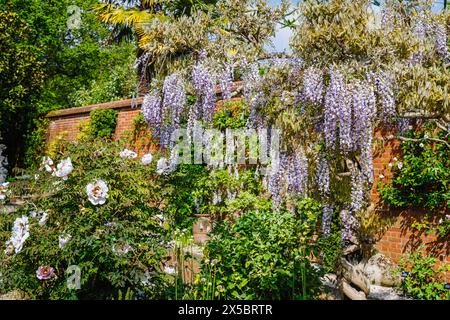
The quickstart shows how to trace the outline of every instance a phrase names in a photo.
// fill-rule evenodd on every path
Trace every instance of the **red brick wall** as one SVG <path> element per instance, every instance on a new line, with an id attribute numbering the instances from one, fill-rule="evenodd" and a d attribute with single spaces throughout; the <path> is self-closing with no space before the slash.
<path id="1" fill-rule="evenodd" d="M 411 228 L 411 224 L 414 219 L 419 220 L 423 217 L 422 213 L 410 211 L 404 212 L 395 212 L 391 211 L 386 213 L 393 222 L 376 245 L 377 250 L 390 257 L 397 262 L 402 254 L 406 253 L 408 249 L 416 249 L 420 243 L 427 244 L 426 249 L 428 253 L 432 253 L 444 263 L 450 263 L 449 246 L 447 241 L 438 240 L 436 236 L 418 232 Z M 74 140 L 79 132 L 79 126 L 80 122 L 88 119 L 90 110 L 97 108 L 113 108 L 119 111 L 116 132 L 117 137 L 133 129 L 133 120 L 139 111 L 139 108 L 135 109 L 131 109 L 131 100 L 125 100 L 123 101 L 115 102 L 79 108 L 74 108 L 53 112 L 48 115 L 50 121 L 48 133 L 48 141 L 51 141 L 59 135 L 63 135 L 70 140 Z M 394 164 L 394 157 L 400 158 L 400 144 L 398 140 L 389 139 L 393 132 L 377 130 L 374 136 L 375 147 L 374 150 L 374 186 L 371 193 L 372 200 L 376 203 L 380 200 L 377 188 L 379 181 L 388 182 L 391 177 L 391 171 L 388 165 L 390 163 Z M 379 142 L 382 137 L 384 140 L 382 148 Z M 447 275 L 447 280 L 450 281 L 450 271 Z M 380 179 L 380 175 L 385 176 Z"/>

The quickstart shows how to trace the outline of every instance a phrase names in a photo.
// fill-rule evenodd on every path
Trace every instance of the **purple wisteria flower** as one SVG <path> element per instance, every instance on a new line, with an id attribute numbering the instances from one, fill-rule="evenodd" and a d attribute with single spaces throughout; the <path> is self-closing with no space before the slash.
<path id="1" fill-rule="evenodd" d="M 192 83 L 197 96 L 197 101 L 194 106 L 195 108 L 194 112 L 198 117 L 200 114 L 203 120 L 206 125 L 211 126 L 212 124 L 212 117 L 215 110 L 216 92 L 216 81 L 212 74 L 207 70 L 203 64 L 198 64 L 193 67 L 192 73 Z"/>
<path id="2" fill-rule="evenodd" d="M 287 192 L 293 194 L 297 195 L 301 197 L 305 195 L 307 190 L 308 174 L 308 160 L 303 150 L 301 148 L 297 149 L 299 150 L 289 157 L 288 164 L 286 170 L 286 175 Z"/>
<path id="3" fill-rule="evenodd" d="M 324 130 L 325 144 L 327 148 L 332 149 L 336 148 L 336 142 L 339 119 L 338 117 L 343 114 L 340 110 L 345 104 L 346 85 L 345 84 L 343 75 L 339 71 L 334 68 L 330 69 L 330 83 L 327 89 L 325 97 L 324 112 Z"/>
<path id="4" fill-rule="evenodd" d="M 333 211 L 333 205 L 325 203 L 324 203 L 322 207 L 322 234 L 324 238 L 328 238 L 330 234 L 331 230 L 332 217 Z"/>
<path id="5" fill-rule="evenodd" d="M 364 188 L 363 190 L 364 184 L 363 186 L 364 182 L 362 174 L 358 169 L 353 169 L 355 170 L 352 170 L 351 180 L 352 184 L 351 189 L 351 202 L 350 206 L 353 213 L 356 213 L 360 211 L 363 206 Z"/>
<path id="6" fill-rule="evenodd" d="M 329 196 L 330 190 L 330 174 L 328 161 L 323 153 L 320 153 L 317 159 L 316 168 L 316 181 L 317 187 L 321 196 L 326 198 Z"/>
<path id="7" fill-rule="evenodd" d="M 306 69 L 303 75 L 303 94 L 304 98 L 314 103 L 321 103 L 323 99 L 323 78 L 322 71 L 318 68 L 314 67 L 310 67 Z"/>
<path id="8" fill-rule="evenodd" d="M 231 63 L 227 63 L 224 69 L 221 73 L 219 79 L 219 83 L 223 100 L 227 100 L 231 98 L 231 94 L 233 74 L 233 67 Z"/>
<path id="9" fill-rule="evenodd" d="M 450 63 L 450 55 L 447 44 L 447 39 L 446 28 L 444 24 L 440 23 L 435 23 L 433 27 L 435 34 L 436 49 L 440 56 L 441 56 L 445 63 Z"/>
<path id="10" fill-rule="evenodd" d="M 143 113 L 145 121 L 148 123 L 151 128 L 153 136 L 158 137 L 160 136 L 162 121 L 162 100 L 159 94 L 155 93 L 151 93 L 146 95 L 145 96 L 142 105 L 141 112 Z"/>

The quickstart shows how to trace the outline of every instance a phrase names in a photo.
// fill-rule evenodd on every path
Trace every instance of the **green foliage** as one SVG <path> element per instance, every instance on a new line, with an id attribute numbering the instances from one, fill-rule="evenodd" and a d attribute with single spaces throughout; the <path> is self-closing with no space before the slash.
<path id="1" fill-rule="evenodd" d="M 450 173 L 450 150 L 447 144 L 450 140 L 444 131 L 436 131 L 434 127 L 427 124 L 423 130 L 413 131 L 409 131 L 406 136 L 411 140 L 403 141 L 402 148 L 403 158 L 398 162 L 393 164 L 394 176 L 391 184 L 380 188 L 380 193 L 384 201 L 391 206 L 400 208 L 415 207 L 438 211 L 440 209 L 450 208 L 450 191 L 449 187 Z M 443 141 L 440 142 L 432 139 L 438 139 Z"/>
<path id="2" fill-rule="evenodd" d="M 89 129 L 89 133 L 95 138 L 111 138 L 115 132 L 117 120 L 117 116 L 118 112 L 113 109 L 95 109 L 90 112 Z"/>
<path id="3" fill-rule="evenodd" d="M 198 278 L 198 296 L 228 299 L 309 299 L 314 298 L 318 288 L 318 281 L 321 271 L 313 267 L 308 257 L 318 255 L 317 249 L 312 243 L 312 237 L 319 212 L 320 204 L 313 207 L 304 206 L 305 210 L 300 212 L 300 219 L 287 212 L 246 212 L 233 223 L 224 221 L 216 223 L 211 240 L 206 244 L 206 258 L 203 262 L 202 272 Z"/>
<path id="4" fill-rule="evenodd" d="M 249 115 L 247 107 L 245 105 L 244 100 L 239 100 L 235 101 L 226 101 L 223 106 L 219 111 L 214 114 L 213 122 L 213 126 L 221 130 L 229 129 L 233 129 L 244 128 L 246 124 Z"/>
<path id="5" fill-rule="evenodd" d="M 142 112 L 139 112 L 133 120 L 133 132 L 136 133 L 140 131 L 148 129 L 148 125 L 146 122 Z"/>
<path id="6" fill-rule="evenodd" d="M 103 70 L 94 78 L 90 81 L 84 84 L 77 90 L 69 95 L 69 106 L 81 106 L 129 98 L 135 93 L 136 81 L 137 75 L 132 69 L 135 58 L 133 45 L 125 43 L 112 47 L 108 47 L 104 49 L 109 61 L 104 61 Z"/>
<path id="7" fill-rule="evenodd" d="M 436 267 L 437 259 L 430 256 L 423 256 L 421 252 L 423 247 L 421 247 L 406 258 L 404 256 L 401 262 L 401 267 L 410 274 L 402 280 L 402 286 L 406 293 L 415 299 L 426 300 L 450 300 L 450 290 L 444 288 L 445 282 L 445 272 L 450 270 L 450 265 L 444 265 L 439 268 Z"/>
<path id="8" fill-rule="evenodd" d="M 158 206 L 162 201 L 158 176 L 155 172 L 155 164 L 144 165 L 137 159 L 124 159 L 117 156 L 124 146 L 118 141 L 113 142 L 96 139 L 73 143 L 62 142 L 59 146 L 55 163 L 70 156 L 73 166 L 65 181 L 45 171 L 40 171 L 37 180 L 29 180 L 24 190 L 15 185 L 13 194 L 35 195 L 11 215 L 0 214 L 0 235 L 1 243 L 5 243 L 11 235 L 12 224 L 17 217 L 28 216 L 30 223 L 30 235 L 19 254 L 5 254 L 3 245 L 0 254 L 0 267 L 4 286 L 3 290 L 19 289 L 28 293 L 32 298 L 61 299 L 89 298 L 93 299 L 130 297 L 129 290 L 149 298 L 158 298 L 165 287 L 165 276 L 162 270 L 162 262 L 167 254 L 165 247 L 167 239 L 165 231 L 156 215 L 160 213 Z M 109 189 L 105 204 L 94 205 L 89 201 L 86 186 L 96 179 L 101 179 L 105 181 Z M 71 265 L 77 265 L 81 270 L 81 290 L 72 290 L 68 288 L 66 282 L 68 276 L 67 269 Z M 47 265 L 54 268 L 56 275 L 49 280 L 43 281 L 36 278 L 36 271 L 40 265 Z M 30 212 L 39 210 L 48 211 L 48 221 L 40 226 L 37 219 L 31 217 Z M 71 234 L 71 238 L 62 249 L 58 244 L 58 236 Z M 151 286 L 142 281 L 147 274 Z"/>
<path id="9" fill-rule="evenodd" d="M 99 21 L 91 9 L 99 1 L 95 0 L 64 0 L 60 1 L 46 0 L 0 0 L 0 6 L 7 16 L 2 16 L 0 69 L 2 81 L 0 96 L 1 111 L 0 120 L 0 134 L 7 147 L 8 156 L 12 167 L 34 164 L 44 147 L 41 142 L 45 140 L 44 129 L 41 125 L 44 117 L 49 111 L 79 105 L 114 100 L 132 95 L 135 81 L 134 73 L 130 71 L 135 49 L 132 44 L 108 45 L 107 40 L 111 31 Z M 68 29 L 69 14 L 67 9 L 71 5 L 77 5 L 81 10 L 81 23 L 79 29 Z"/>
<path id="10" fill-rule="evenodd" d="M 174 220 L 179 227 L 186 228 L 190 228 L 192 225 L 194 214 L 208 214 L 209 204 L 208 200 L 209 198 L 210 190 L 207 186 L 207 182 L 209 178 L 208 172 L 203 165 L 183 165 L 178 166 L 180 167 L 167 178 L 167 191 L 166 195 L 168 204 L 166 211 Z"/>
<path id="11" fill-rule="evenodd" d="M 2 6 L 2 11 L 0 11 L 0 77 L 1 81 L 0 90 L 0 141 L 7 145 L 7 153 L 10 164 L 15 165 L 17 158 L 16 153 L 23 152 L 24 138 L 23 132 L 29 124 L 30 120 L 29 116 L 34 114 L 36 101 L 34 92 L 39 90 L 43 84 L 44 74 L 42 70 L 44 64 L 38 59 L 43 52 L 38 48 L 33 46 L 31 42 L 33 38 L 32 29 L 19 15 L 13 12 L 4 12 Z"/>

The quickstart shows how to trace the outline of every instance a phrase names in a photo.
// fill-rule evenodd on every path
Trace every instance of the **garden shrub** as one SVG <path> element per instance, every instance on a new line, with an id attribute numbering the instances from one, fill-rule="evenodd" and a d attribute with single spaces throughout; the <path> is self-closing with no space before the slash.
<path id="1" fill-rule="evenodd" d="M 317 247 L 312 242 L 314 227 L 319 211 L 306 211 L 300 219 L 288 212 L 252 212 L 244 213 L 239 219 L 232 223 L 223 221 L 217 222 L 211 239 L 206 246 L 206 254 L 201 273 L 198 278 L 196 297 L 232 299 L 309 299 L 315 297 L 319 286 L 319 278 L 321 271 L 312 264 L 310 258 L 318 255 Z"/>
<path id="2" fill-rule="evenodd" d="M 412 130 L 408 131 L 405 136 L 411 141 L 403 141 L 401 147 L 403 155 L 401 160 L 393 164 L 394 176 L 392 183 L 380 189 L 380 193 L 384 201 L 391 206 L 399 208 L 415 207 L 419 207 L 431 210 L 436 210 L 450 207 L 450 189 L 448 188 L 450 177 L 450 151 L 448 146 L 444 143 L 445 141 L 450 142 L 448 135 L 443 131 L 435 131 L 433 126 L 428 124 L 421 130 L 416 131 Z M 437 142 L 432 139 L 440 139 L 444 142 Z"/>
<path id="3" fill-rule="evenodd" d="M 0 215 L 0 239 L 4 244 L 0 253 L 0 271 L 3 279 L 1 291 L 20 289 L 33 298 L 67 299 L 104 298 L 115 298 L 130 291 L 136 296 L 158 298 L 165 287 L 164 261 L 166 254 L 166 232 L 162 225 L 159 206 L 162 202 L 159 183 L 155 173 L 155 161 L 146 165 L 132 152 L 123 152 L 122 142 L 97 139 L 71 143 L 61 141 L 56 158 L 45 161 L 41 169 L 28 184 L 29 193 L 39 197 L 27 202 L 10 215 Z M 81 269 L 81 286 L 79 290 L 69 289 L 66 282 L 71 273 L 67 268 L 73 264 Z M 17 194 L 21 190 L 12 190 Z"/>
<path id="4" fill-rule="evenodd" d="M 450 300 L 450 290 L 445 288 L 445 272 L 450 270 L 450 265 L 442 265 L 438 268 L 436 267 L 437 259 L 431 256 L 424 256 L 422 252 L 423 246 L 416 250 L 407 257 L 403 257 L 400 263 L 403 272 L 407 272 L 402 282 L 402 286 L 405 292 L 414 299 L 427 300 Z"/>
<path id="5" fill-rule="evenodd" d="M 90 112 L 90 116 L 89 129 L 91 135 L 95 138 L 111 138 L 115 132 L 116 125 L 117 121 L 117 111 L 112 109 L 95 109 Z"/>

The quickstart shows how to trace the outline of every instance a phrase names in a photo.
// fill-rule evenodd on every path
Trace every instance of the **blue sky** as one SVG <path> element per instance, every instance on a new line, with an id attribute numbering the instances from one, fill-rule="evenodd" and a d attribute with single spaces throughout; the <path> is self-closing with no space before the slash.
<path id="1" fill-rule="evenodd" d="M 278 29 L 275 36 L 273 40 L 274 48 L 274 50 L 278 52 L 285 51 L 289 51 L 289 39 L 292 34 L 292 31 L 288 28 L 278 28 Z M 437 0 L 439 1 L 435 1 L 434 7 L 433 7 L 435 11 L 437 11 L 442 10 L 443 6 L 443 0 Z M 278 5 L 280 2 L 280 0 L 267 0 L 270 4 L 274 5 Z M 291 0 L 291 4 L 292 2 L 295 6 L 298 2 L 298 0 Z M 376 10 L 380 7 L 374 6 L 374 9 Z M 384 0 L 379 1 L 382 3 L 383 1 Z"/>

